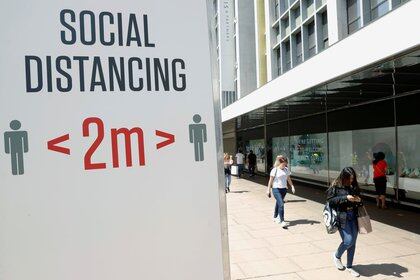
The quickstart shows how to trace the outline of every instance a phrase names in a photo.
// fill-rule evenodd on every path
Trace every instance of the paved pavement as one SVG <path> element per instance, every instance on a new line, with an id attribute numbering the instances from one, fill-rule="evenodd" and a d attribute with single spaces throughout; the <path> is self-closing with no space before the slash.
<path id="1" fill-rule="evenodd" d="M 291 223 L 287 231 L 272 221 L 274 198 L 268 199 L 265 194 L 266 188 L 261 184 L 244 179 L 232 178 L 231 193 L 227 193 L 227 200 L 229 231 L 229 244 L 232 279 L 284 280 L 301 279 L 315 280 L 342 279 L 355 279 L 346 271 L 339 271 L 333 266 L 332 255 L 341 241 L 338 233 L 332 235 L 327 234 L 321 219 L 323 205 L 319 199 L 324 195 L 322 191 L 302 185 L 296 184 L 296 195 L 287 194 L 285 208 L 285 219 Z M 420 279 L 420 239 L 419 228 L 420 214 L 401 210 L 390 209 L 386 210 L 377 210 L 374 206 L 368 204 L 367 209 L 372 217 L 373 233 L 358 236 L 354 266 L 362 275 L 359 279 Z M 398 222 L 398 227 L 392 226 L 392 221 L 386 221 L 386 215 L 392 219 L 400 217 L 404 223 Z M 314 193 L 314 199 L 311 199 L 310 193 Z M 345 265 L 346 254 L 342 259 Z M 259 178 L 262 183 L 267 180 Z M 377 220 L 388 222 L 386 224 Z"/>

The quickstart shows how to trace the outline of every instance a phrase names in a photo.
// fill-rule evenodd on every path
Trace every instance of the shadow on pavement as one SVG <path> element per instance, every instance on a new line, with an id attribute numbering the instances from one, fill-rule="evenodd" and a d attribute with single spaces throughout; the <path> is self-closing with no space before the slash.
<path id="1" fill-rule="evenodd" d="M 371 219 L 382 223 L 418 234 L 420 234 L 420 223 L 418 222 L 419 216 L 417 212 L 398 208 L 388 203 L 388 209 L 385 210 L 376 208 L 376 202 L 371 198 L 365 198 L 364 203 Z M 296 188 L 296 195 L 302 198 L 324 204 L 326 200 L 326 187 L 317 186 L 295 181 L 294 184 Z M 266 187 L 268 182 L 268 177 L 259 175 L 250 178 L 245 174 L 242 178 L 262 185 L 262 187 Z"/>
<path id="2" fill-rule="evenodd" d="M 307 224 L 311 225 L 316 224 L 320 224 L 320 222 L 319 221 L 304 219 L 300 219 L 298 220 L 294 220 L 289 222 L 289 226 L 287 227 L 290 227 L 298 225 L 303 225 Z"/>
<path id="3" fill-rule="evenodd" d="M 408 269 L 404 267 L 394 263 L 384 263 L 382 264 L 358 265 L 354 266 L 357 271 L 363 276 L 368 277 L 372 277 L 377 275 L 392 276 L 399 278 L 403 278 L 402 272 L 403 273 L 407 273 Z"/>
<path id="4" fill-rule="evenodd" d="M 308 200 L 302 199 L 290 199 L 292 200 L 285 199 L 285 201 L 283 202 L 288 203 L 302 202 L 306 202 Z"/>
<path id="5" fill-rule="evenodd" d="M 250 191 L 231 191 L 228 193 L 247 193 Z"/>

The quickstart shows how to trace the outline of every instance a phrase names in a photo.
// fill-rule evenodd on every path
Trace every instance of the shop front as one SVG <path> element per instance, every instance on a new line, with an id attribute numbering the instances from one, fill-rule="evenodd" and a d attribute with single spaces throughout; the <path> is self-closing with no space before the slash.
<path id="1" fill-rule="evenodd" d="M 341 169 L 348 166 L 353 167 L 357 173 L 359 183 L 366 194 L 374 194 L 372 159 L 374 153 L 383 152 L 388 166 L 386 173 L 387 177 L 387 192 L 388 198 L 400 203 L 420 206 L 420 50 L 415 50 L 394 59 L 306 91 L 278 101 L 229 121 L 235 124 L 235 132 L 236 148 L 248 153 L 251 149 L 257 156 L 257 168 L 259 173 L 268 174 L 277 155 L 283 155 L 289 157 L 289 164 L 294 179 L 326 186 L 336 179 Z"/>

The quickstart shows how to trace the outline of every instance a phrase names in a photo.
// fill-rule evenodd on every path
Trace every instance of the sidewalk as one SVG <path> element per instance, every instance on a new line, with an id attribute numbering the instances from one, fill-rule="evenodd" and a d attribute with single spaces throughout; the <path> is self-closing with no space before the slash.
<path id="1" fill-rule="evenodd" d="M 321 191 L 296 184 L 296 195 L 287 194 L 285 208 L 285 219 L 291 223 L 287 231 L 272 221 L 272 215 L 274 204 L 274 198 L 269 199 L 265 194 L 266 189 L 263 185 L 244 179 L 232 178 L 231 193 L 227 193 L 227 201 L 229 228 L 229 239 L 231 270 L 232 279 L 256 279 L 260 280 L 323 279 L 355 279 L 346 271 L 339 271 L 332 265 L 332 254 L 336 249 L 341 241 L 338 233 L 331 235 L 327 234 L 321 219 L 323 204 L 307 198 L 310 192 L 324 195 Z M 354 267 L 363 275 L 358 279 L 420 279 L 420 236 L 416 230 L 408 231 L 382 223 L 372 219 L 373 232 L 367 235 L 359 235 L 354 262 Z M 419 214 L 390 209 L 380 212 L 380 220 L 387 215 L 392 218 L 402 216 L 408 224 L 407 215 L 411 220 L 411 228 L 419 228 Z M 372 206 L 368 205 L 368 211 L 376 212 Z M 304 194 L 306 198 L 300 197 L 299 193 Z M 342 259 L 345 265 L 346 255 Z"/>

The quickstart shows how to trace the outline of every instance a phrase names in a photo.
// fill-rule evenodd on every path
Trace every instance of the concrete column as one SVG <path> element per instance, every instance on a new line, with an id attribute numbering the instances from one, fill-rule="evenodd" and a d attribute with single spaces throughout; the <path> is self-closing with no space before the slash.
<path id="1" fill-rule="evenodd" d="M 327 0 L 327 8 L 328 26 L 329 46 L 344 38 L 348 36 L 347 23 L 347 19 L 346 0 Z"/>
<path id="2" fill-rule="evenodd" d="M 276 66 L 275 55 L 272 49 L 274 43 L 276 39 L 273 31 L 271 26 L 272 26 L 274 15 L 274 8 L 270 0 L 264 0 L 265 12 L 266 43 L 267 53 L 267 82 L 272 80 L 277 76 L 276 73 Z"/>

